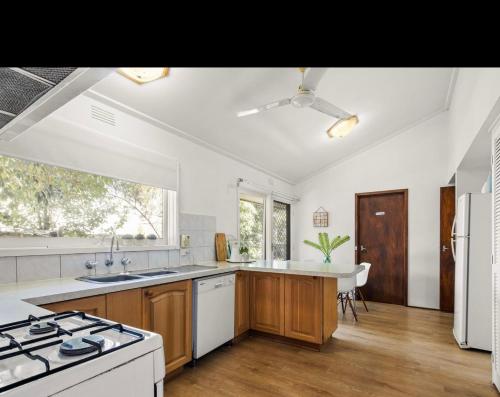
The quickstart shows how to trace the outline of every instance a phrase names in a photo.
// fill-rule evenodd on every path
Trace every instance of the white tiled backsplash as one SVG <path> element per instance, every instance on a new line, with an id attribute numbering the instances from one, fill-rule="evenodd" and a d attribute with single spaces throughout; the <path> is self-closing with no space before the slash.
<path id="1" fill-rule="evenodd" d="M 122 251 L 114 252 L 114 265 L 109 268 L 104 264 L 110 253 L 94 253 L 63 255 L 52 255 L 5 257 L 0 257 L 0 283 L 7 283 L 70 277 L 71 278 L 93 274 L 119 273 L 124 270 L 120 262 L 123 257 L 129 258 L 131 262 L 127 269 L 131 271 L 168 267 L 174 267 L 186 264 L 192 264 L 202 261 L 215 260 L 215 239 L 216 217 L 210 216 L 187 214 L 180 214 L 180 234 L 187 234 L 191 236 L 190 246 L 187 250 L 138 251 L 130 252 Z M 98 262 L 95 270 L 86 270 L 85 263 L 89 260 Z"/>

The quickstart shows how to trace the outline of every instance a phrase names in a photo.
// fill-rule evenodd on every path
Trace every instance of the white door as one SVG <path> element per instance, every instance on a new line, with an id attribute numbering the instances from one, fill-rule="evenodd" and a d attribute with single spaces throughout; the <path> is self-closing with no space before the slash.
<path id="1" fill-rule="evenodd" d="M 465 347 L 467 340 L 467 278 L 468 256 L 468 237 L 469 203 L 469 194 L 461 196 L 458 200 L 457 207 L 455 246 L 455 291 L 454 314 L 454 327 L 453 332 L 458 344 Z"/>

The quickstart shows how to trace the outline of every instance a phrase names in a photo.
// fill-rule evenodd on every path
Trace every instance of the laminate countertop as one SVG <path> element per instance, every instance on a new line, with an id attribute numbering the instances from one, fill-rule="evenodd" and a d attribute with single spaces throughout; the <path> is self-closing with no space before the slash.
<path id="1" fill-rule="evenodd" d="M 51 312 L 38 306 L 50 303 L 104 294 L 113 292 L 150 286 L 232 272 L 239 270 L 255 271 L 337 278 L 350 278 L 363 270 L 364 266 L 351 264 L 328 264 L 312 262 L 286 261 L 272 261 L 260 260 L 250 263 L 208 262 L 199 263 L 207 268 L 184 273 L 176 273 L 158 277 L 151 277 L 113 283 L 93 283 L 77 280 L 73 278 L 64 278 L 18 283 L 4 284 L 0 286 L 0 324 L 26 319 L 29 314 L 40 316 Z M 148 269 L 152 271 L 160 269 Z M 177 268 L 170 268 L 171 271 Z"/>

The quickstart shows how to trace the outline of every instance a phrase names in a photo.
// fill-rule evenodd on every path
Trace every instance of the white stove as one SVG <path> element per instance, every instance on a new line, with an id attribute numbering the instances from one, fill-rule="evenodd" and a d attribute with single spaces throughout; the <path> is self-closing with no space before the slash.
<path id="1" fill-rule="evenodd" d="M 90 395 L 94 397 L 115 395 L 126 396 L 163 396 L 163 380 L 165 373 L 162 339 L 159 335 L 87 315 L 81 312 L 65 312 L 41 317 L 30 316 L 26 320 L 0 325 L 0 396 L 86 396 Z"/>

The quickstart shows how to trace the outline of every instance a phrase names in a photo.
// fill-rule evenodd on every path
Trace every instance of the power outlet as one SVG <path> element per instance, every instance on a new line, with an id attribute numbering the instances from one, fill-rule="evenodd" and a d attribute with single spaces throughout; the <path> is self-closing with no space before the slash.
<path id="1" fill-rule="evenodd" d="M 184 249 L 190 247 L 190 235 L 185 234 L 181 234 L 180 237 L 180 248 Z"/>

